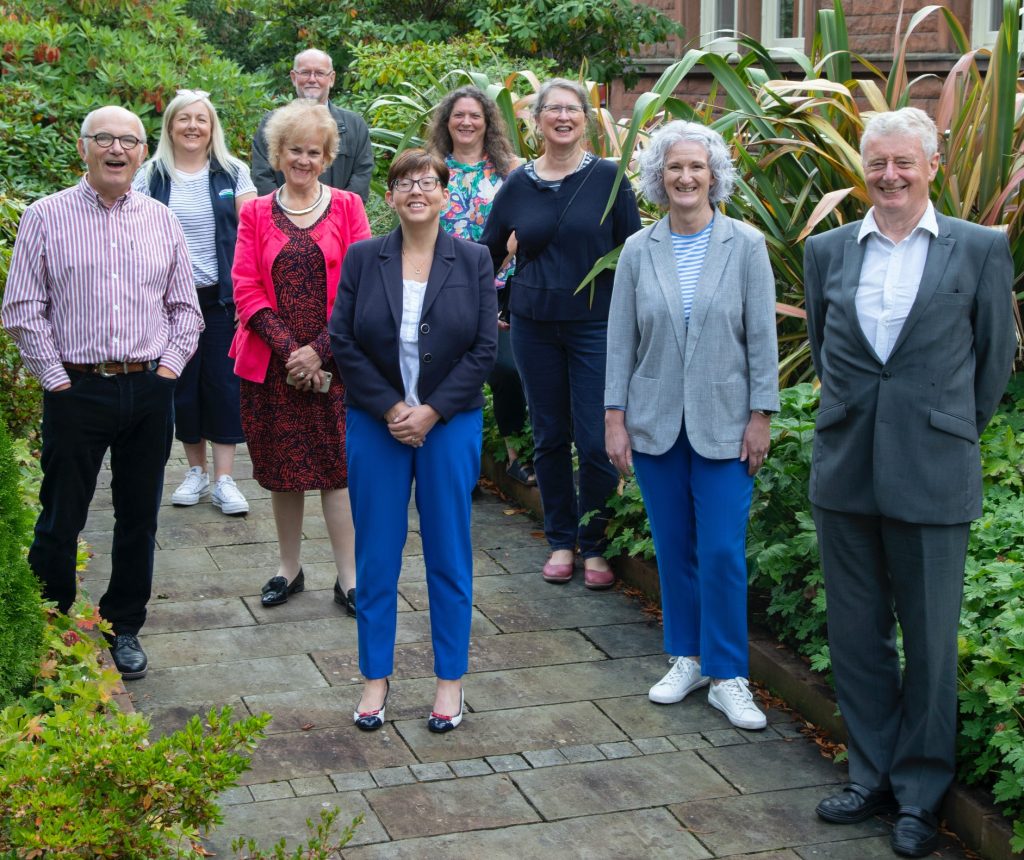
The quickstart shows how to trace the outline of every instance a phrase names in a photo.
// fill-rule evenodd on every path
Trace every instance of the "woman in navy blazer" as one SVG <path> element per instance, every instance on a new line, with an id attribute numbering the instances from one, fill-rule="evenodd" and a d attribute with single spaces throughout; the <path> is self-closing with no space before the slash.
<path id="1" fill-rule="evenodd" d="M 339 291 L 329 326 L 333 353 L 346 387 L 349 484 L 356 532 L 357 612 L 360 669 L 366 680 L 353 722 L 367 732 L 382 726 L 393 663 L 397 610 L 397 588 L 408 527 L 407 509 L 414 480 L 428 589 L 437 689 L 428 729 L 446 733 L 461 723 L 464 701 L 460 677 L 467 671 L 472 599 L 471 494 L 478 478 L 482 436 L 482 386 L 494 364 L 497 346 L 497 308 L 490 257 L 485 248 L 447 235 L 439 228 L 439 215 L 448 200 L 448 169 L 440 156 L 410 149 L 396 158 L 389 169 L 386 201 L 399 215 L 400 227 L 386 236 L 353 244 L 344 260 Z"/>

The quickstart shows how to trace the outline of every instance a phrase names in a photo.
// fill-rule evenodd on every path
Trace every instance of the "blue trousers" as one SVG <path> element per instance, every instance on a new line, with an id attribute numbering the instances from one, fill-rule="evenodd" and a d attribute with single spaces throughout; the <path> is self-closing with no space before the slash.
<path id="1" fill-rule="evenodd" d="M 85 524 L 104 455 L 109 447 L 114 523 L 110 582 L 99 602 L 100 615 L 111 622 L 114 632 L 137 634 L 144 624 L 152 585 L 155 539 L 164 473 L 171 446 L 174 380 L 167 380 L 150 371 L 110 377 L 68 371 L 73 386 L 65 391 L 44 393 L 43 401 L 40 504 L 41 509 L 28 559 L 35 574 L 43 583 L 43 598 L 55 601 L 62 612 L 67 612 L 77 595 L 76 563 L 77 539 Z"/>
<path id="2" fill-rule="evenodd" d="M 716 678 L 749 677 L 747 606 L 746 532 L 754 479 L 747 474 L 747 464 L 735 459 L 709 460 L 693 451 L 684 428 L 671 449 L 662 455 L 649 455 L 633 451 L 633 464 L 650 522 L 658 562 L 662 602 L 665 650 L 674 656 L 700 656 L 703 674 Z"/>
<path id="3" fill-rule="evenodd" d="M 607 501 L 617 484 L 618 474 L 607 458 L 604 441 L 604 392 L 607 328 L 606 320 L 546 322 L 513 315 L 510 332 L 513 351 L 526 393 L 535 446 L 534 465 L 543 508 L 545 536 L 552 550 L 578 548 L 584 558 L 604 555 L 606 545 Z M 573 443 L 579 459 L 578 495 L 573 472 Z M 587 524 L 580 524 L 580 516 L 597 511 Z"/>
<path id="4" fill-rule="evenodd" d="M 471 495 L 479 476 L 482 433 L 482 411 L 478 409 L 456 414 L 449 422 L 435 424 L 419 449 L 401 444 L 392 437 L 384 421 L 356 408 L 348 407 L 346 440 L 349 468 L 349 489 L 354 521 L 357 576 L 357 620 L 360 670 L 367 679 L 380 679 L 392 675 L 397 618 L 398 583 L 408 528 L 408 505 L 414 481 L 416 506 L 419 514 L 428 593 L 435 675 L 444 680 L 458 680 L 467 671 L 472 604 Z"/>

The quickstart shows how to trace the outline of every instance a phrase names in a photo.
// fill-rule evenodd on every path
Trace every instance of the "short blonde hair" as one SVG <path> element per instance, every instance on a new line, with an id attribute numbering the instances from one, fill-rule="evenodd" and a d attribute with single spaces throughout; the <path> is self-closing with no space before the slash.
<path id="1" fill-rule="evenodd" d="M 287 105 L 275 110 L 267 122 L 264 132 L 266 140 L 269 163 L 274 170 L 279 170 L 282 153 L 288 141 L 292 141 L 301 136 L 322 136 L 325 167 L 330 165 L 337 155 L 340 139 L 336 123 L 328 108 L 312 99 L 296 99 Z"/>

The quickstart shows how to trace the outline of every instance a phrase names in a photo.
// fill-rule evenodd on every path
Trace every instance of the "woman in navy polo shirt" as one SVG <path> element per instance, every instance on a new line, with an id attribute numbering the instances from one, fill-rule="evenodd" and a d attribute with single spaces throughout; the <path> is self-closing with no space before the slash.
<path id="1" fill-rule="evenodd" d="M 198 347 L 178 381 L 175 392 L 176 436 L 183 444 L 190 469 L 172 496 L 173 505 L 192 506 L 209 494 L 215 506 L 229 516 L 247 515 L 250 506 L 232 478 L 236 444 L 245 441 L 240 420 L 239 380 L 227 353 L 234 333 L 235 317 L 231 273 L 241 204 L 257 195 L 247 165 L 229 153 L 217 114 L 205 91 L 182 89 L 168 105 L 163 117 L 161 136 L 154 155 L 136 175 L 132 190 L 154 197 L 170 207 L 180 221 L 188 246 L 197 293 L 205 324 Z M 207 441 L 212 448 L 214 475 L 213 486 L 207 469 Z"/>

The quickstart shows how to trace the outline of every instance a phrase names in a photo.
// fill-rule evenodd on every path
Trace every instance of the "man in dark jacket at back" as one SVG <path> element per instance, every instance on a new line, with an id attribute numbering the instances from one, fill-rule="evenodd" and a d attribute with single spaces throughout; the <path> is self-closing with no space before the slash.
<path id="1" fill-rule="evenodd" d="M 309 98 L 327 106 L 337 123 L 340 138 L 338 155 L 319 180 L 326 185 L 358 194 L 366 202 L 374 166 L 368 127 L 359 114 L 338 107 L 329 101 L 330 91 L 336 79 L 331 56 L 317 49 L 309 49 L 296 54 L 290 76 L 299 98 Z M 267 113 L 261 121 L 253 140 L 252 151 L 252 177 L 259 195 L 270 193 L 283 184 L 283 175 L 273 170 L 269 164 L 264 128 L 271 113 Z"/>

